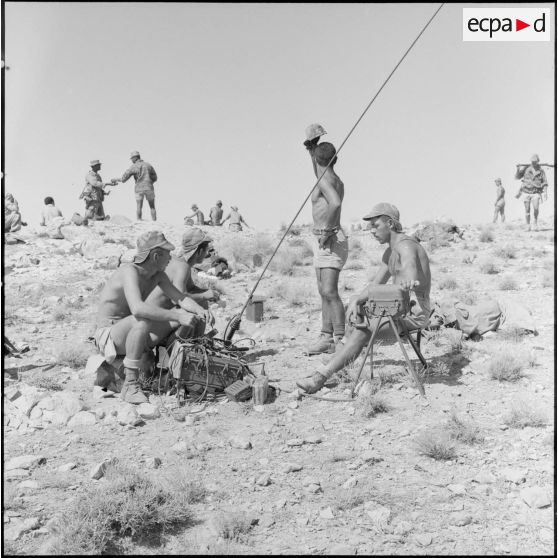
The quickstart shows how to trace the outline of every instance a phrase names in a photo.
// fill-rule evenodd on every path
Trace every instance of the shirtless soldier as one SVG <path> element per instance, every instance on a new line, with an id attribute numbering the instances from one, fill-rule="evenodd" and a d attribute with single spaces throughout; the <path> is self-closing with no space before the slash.
<path id="1" fill-rule="evenodd" d="M 409 331 L 423 328 L 428 325 L 430 314 L 430 299 L 431 277 L 428 257 L 424 249 L 417 240 L 402 233 L 402 229 L 399 220 L 399 212 L 396 207 L 388 203 L 379 203 L 363 219 L 371 222 L 371 233 L 382 244 L 389 244 L 383 255 L 381 265 L 370 285 L 385 284 L 391 275 L 394 283 L 399 285 L 404 290 L 414 290 L 414 303 L 410 312 L 402 320 Z M 330 377 L 349 363 L 355 360 L 370 340 L 371 332 L 377 324 L 371 319 L 370 329 L 355 329 L 341 350 L 336 353 L 328 364 L 308 378 L 297 382 L 298 387 L 308 393 L 314 393 L 322 388 Z M 352 298 L 349 304 L 347 315 L 349 322 L 356 322 L 362 314 L 361 306 L 368 300 L 369 285 L 360 294 Z"/>
<path id="2" fill-rule="evenodd" d="M 335 148 L 331 143 L 324 142 L 319 144 L 319 138 L 326 133 L 321 125 L 313 124 L 306 129 L 307 140 L 303 143 L 310 153 L 316 179 L 321 177 L 329 162 L 333 160 L 311 195 L 314 239 L 314 265 L 316 272 L 318 290 L 322 300 L 322 329 L 318 340 L 307 349 L 308 355 L 333 352 L 337 343 L 343 338 L 345 331 L 345 316 L 343 304 L 338 293 L 338 285 L 339 275 L 348 257 L 348 239 L 340 226 L 341 207 L 344 195 L 344 184 L 334 171 L 334 165 L 337 160 Z"/>
<path id="3" fill-rule="evenodd" d="M 146 402 L 147 398 L 139 388 L 138 380 L 140 360 L 144 352 L 153 347 L 172 331 L 182 327 L 181 335 L 185 337 L 196 327 L 200 319 L 206 319 L 207 315 L 204 309 L 172 284 L 164 271 L 171 259 L 170 252 L 174 247 L 161 232 L 152 231 L 142 234 L 137 241 L 137 253 L 132 263 L 123 265 L 114 272 L 101 292 L 96 329 L 94 336 L 96 346 L 109 364 L 119 355 L 124 355 L 125 382 L 122 387 L 121 397 L 124 401 L 135 404 Z M 147 301 L 147 297 L 157 285 L 179 308 L 168 309 L 159 307 Z"/>
<path id="4" fill-rule="evenodd" d="M 502 184 L 501 178 L 495 178 L 496 192 L 496 199 L 494 212 L 493 223 L 496 223 L 500 214 L 502 224 L 505 222 L 505 190 Z"/>
<path id="5" fill-rule="evenodd" d="M 205 232 L 198 228 L 192 227 L 183 234 L 182 243 L 183 255 L 179 257 L 173 257 L 165 271 L 172 284 L 180 291 L 185 293 L 206 310 L 210 302 L 219 300 L 219 293 L 213 289 L 204 289 L 196 285 L 192 278 L 192 266 L 203 262 L 208 252 L 212 240 Z M 147 302 L 163 308 L 171 308 L 175 305 L 158 285 L 147 298 Z M 191 336 L 200 337 L 204 334 L 205 322 L 200 321 L 199 326 Z"/>

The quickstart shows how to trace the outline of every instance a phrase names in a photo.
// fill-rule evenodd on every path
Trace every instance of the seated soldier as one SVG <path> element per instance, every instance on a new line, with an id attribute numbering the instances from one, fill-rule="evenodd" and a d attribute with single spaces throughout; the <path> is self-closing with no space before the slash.
<path id="1" fill-rule="evenodd" d="M 5 194 L 4 211 L 4 232 L 16 232 L 20 230 L 22 226 L 27 225 L 22 220 L 18 203 L 11 193 Z"/>
<path id="2" fill-rule="evenodd" d="M 171 282 L 179 291 L 187 293 L 189 297 L 205 309 L 208 308 L 209 303 L 219 299 L 219 293 L 215 290 L 201 288 L 194 283 L 192 276 L 192 270 L 193 266 L 202 262 L 205 258 L 212 239 L 200 229 L 193 227 L 185 232 L 182 239 L 183 256 L 179 257 L 173 257 L 166 270 L 166 274 Z M 147 302 L 162 308 L 172 308 L 175 304 L 165 293 L 162 288 L 156 287 L 148 297 Z M 190 337 L 201 337 L 205 330 L 206 321 L 200 321 Z"/>
<path id="3" fill-rule="evenodd" d="M 150 231 L 141 235 L 137 241 L 137 253 L 132 263 L 121 265 L 108 280 L 100 295 L 100 300 L 94 337 L 96 346 L 109 364 L 119 355 L 126 355 L 123 362 L 125 379 L 120 396 L 124 401 L 135 404 L 146 402 L 147 398 L 140 389 L 138 381 L 140 363 L 143 353 L 160 343 L 171 331 L 181 330 L 180 335 L 185 337 L 198 326 L 199 322 L 207 319 L 207 312 L 186 294 L 175 287 L 164 272 L 171 258 L 170 251 L 175 248 L 159 231 Z M 147 301 L 147 296 L 158 286 L 178 308 L 163 308 Z"/>
<path id="4" fill-rule="evenodd" d="M 408 331 L 425 328 L 428 324 L 430 315 L 430 299 L 431 277 L 428 257 L 424 249 L 417 240 L 404 234 L 399 219 L 399 210 L 390 203 L 379 203 L 363 219 L 371 222 L 371 233 L 382 244 L 389 244 L 383 255 L 381 265 L 370 285 L 385 284 L 391 275 L 394 283 L 407 291 L 414 290 L 415 300 L 410 312 L 401 320 Z M 308 378 L 297 382 L 298 387 L 308 393 L 314 393 L 321 389 L 331 376 L 357 358 L 370 339 L 371 332 L 377 324 L 377 318 L 372 318 L 368 329 L 355 329 L 325 367 Z M 360 294 L 350 300 L 347 312 L 348 321 L 355 323 L 362 314 L 361 308 L 368 300 L 369 285 Z"/>

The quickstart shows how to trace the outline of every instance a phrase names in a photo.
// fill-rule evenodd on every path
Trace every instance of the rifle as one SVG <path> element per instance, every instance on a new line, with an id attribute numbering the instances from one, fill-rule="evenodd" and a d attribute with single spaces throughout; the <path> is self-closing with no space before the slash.
<path id="1" fill-rule="evenodd" d="M 554 168 L 555 166 L 554 164 L 540 163 L 539 162 L 539 166 L 544 167 L 549 167 Z M 530 166 L 531 163 L 527 164 L 518 164 L 515 166 L 519 167 L 521 166 L 526 167 Z"/>

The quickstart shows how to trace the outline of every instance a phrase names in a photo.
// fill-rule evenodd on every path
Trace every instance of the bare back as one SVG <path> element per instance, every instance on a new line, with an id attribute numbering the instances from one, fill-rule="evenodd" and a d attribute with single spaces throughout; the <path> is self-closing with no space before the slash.
<path id="1" fill-rule="evenodd" d="M 326 228 L 328 224 L 329 205 L 326 197 L 324 194 L 324 189 L 329 187 L 334 189 L 342 203 L 344 196 L 344 185 L 341 180 L 331 168 L 328 168 L 317 186 L 313 191 L 311 196 L 312 208 L 312 212 L 314 227 L 319 229 Z M 333 226 L 340 227 L 341 211 L 339 207 Z M 321 176 L 321 172 L 317 173 L 317 177 Z"/>
<path id="2" fill-rule="evenodd" d="M 147 297 L 160 281 L 164 272 L 159 272 L 154 275 L 147 275 L 145 271 L 140 267 L 134 264 L 124 264 L 116 270 L 107 282 L 100 294 L 99 306 L 97 316 L 97 323 L 100 324 L 110 321 L 119 320 L 132 314 L 124 292 L 124 278 L 132 276 L 134 281 L 138 284 L 141 294 L 141 298 L 145 301 Z"/>

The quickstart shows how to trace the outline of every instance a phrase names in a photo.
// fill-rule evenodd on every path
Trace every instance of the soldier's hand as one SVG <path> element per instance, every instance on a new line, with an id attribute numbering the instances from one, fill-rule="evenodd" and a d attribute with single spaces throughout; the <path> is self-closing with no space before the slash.
<path id="1" fill-rule="evenodd" d="M 195 327 L 199 319 L 197 315 L 187 311 L 183 310 L 178 310 L 178 320 L 180 325 L 193 328 Z"/>
<path id="2" fill-rule="evenodd" d="M 399 285 L 402 290 L 407 290 L 405 291 L 411 290 L 415 287 L 420 285 L 420 282 L 416 280 L 403 280 L 405 281 L 400 281 Z"/>
<path id="3" fill-rule="evenodd" d="M 358 321 L 359 311 L 359 306 L 356 299 L 351 299 L 348 305 L 347 310 L 347 321 L 350 323 L 354 323 Z"/>
<path id="4" fill-rule="evenodd" d="M 318 240 L 318 244 L 320 249 L 324 249 L 327 243 L 332 236 L 333 234 L 332 232 L 330 233 L 322 233 L 319 238 Z"/>
<path id="5" fill-rule="evenodd" d="M 215 301 L 219 300 L 220 296 L 219 292 L 213 289 L 207 289 L 203 294 L 203 298 L 206 300 L 211 301 Z"/>
<path id="6" fill-rule="evenodd" d="M 311 140 L 305 140 L 303 143 L 307 150 L 309 150 L 313 149 L 317 145 L 319 141 L 319 137 L 318 137 Z"/>
<path id="7" fill-rule="evenodd" d="M 197 303 L 191 298 L 186 297 L 179 302 L 180 307 L 188 312 L 195 314 L 201 317 L 205 317 L 205 309 Z"/>

